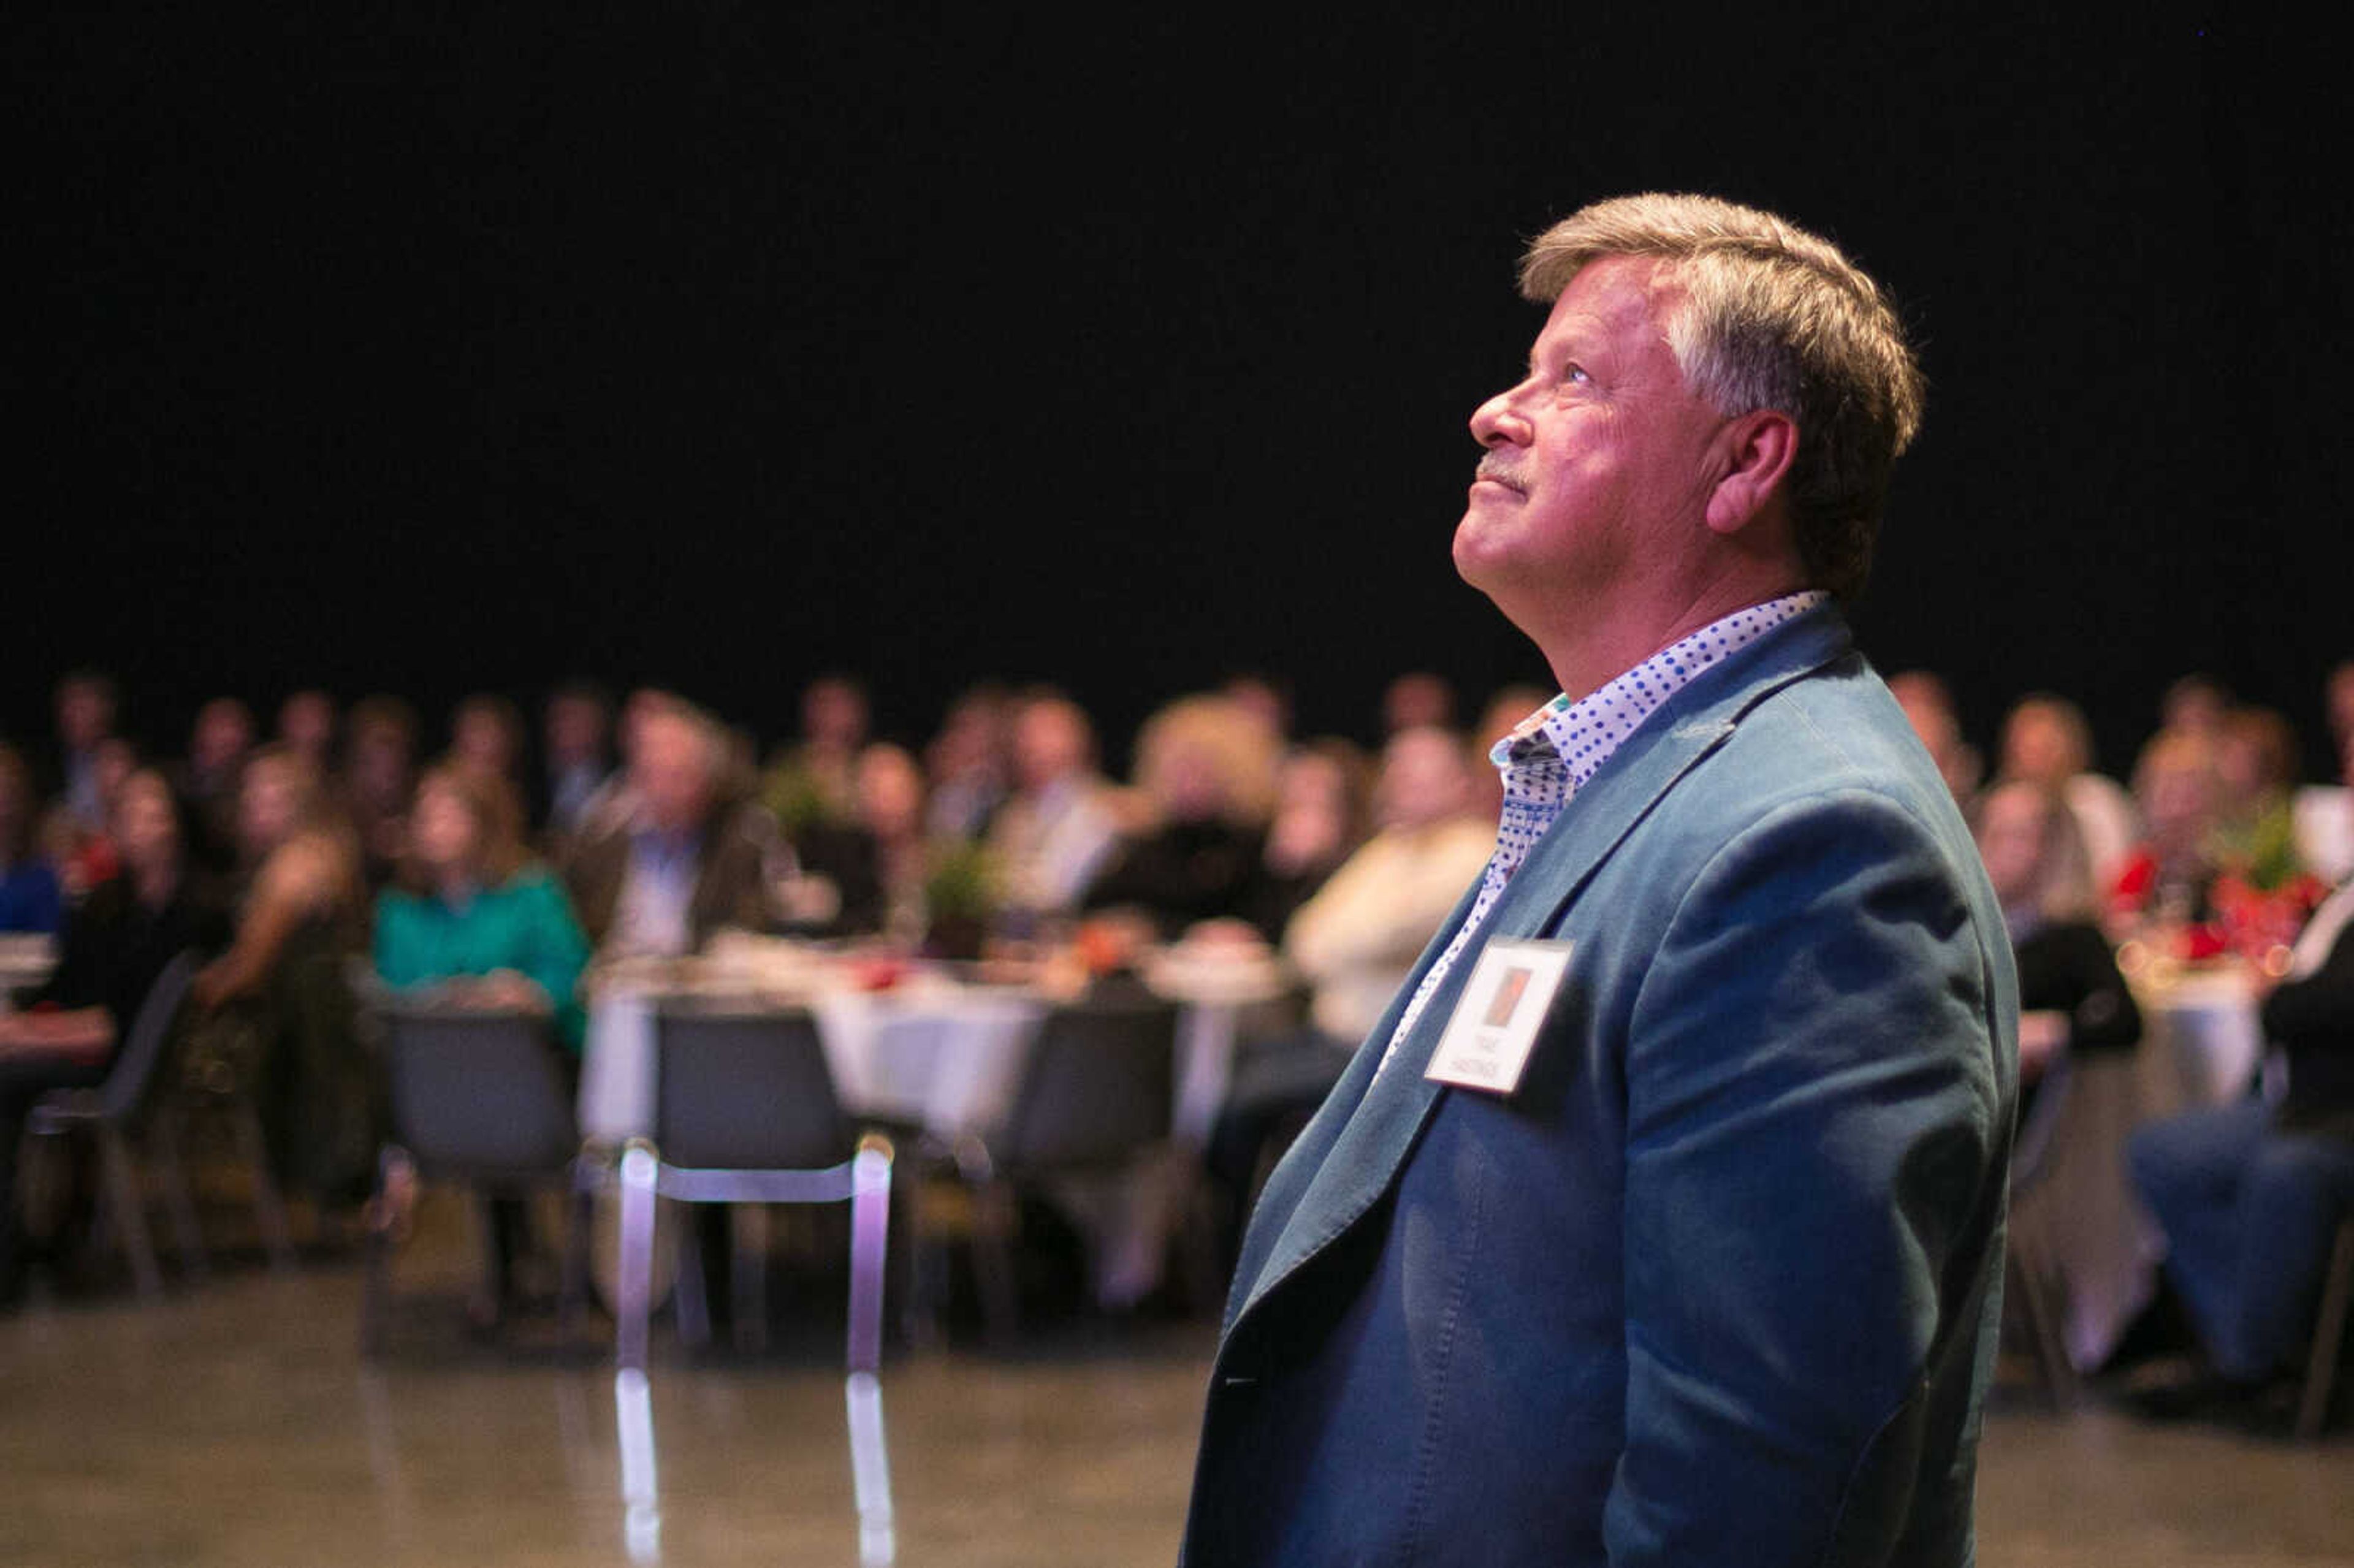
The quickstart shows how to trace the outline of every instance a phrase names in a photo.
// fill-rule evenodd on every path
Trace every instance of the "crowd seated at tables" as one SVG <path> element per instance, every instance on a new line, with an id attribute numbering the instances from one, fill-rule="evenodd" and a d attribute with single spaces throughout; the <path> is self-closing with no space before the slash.
<path id="1" fill-rule="evenodd" d="M 107 675 L 77 670 L 57 683 L 53 736 L 0 743 L 0 931 L 59 938 L 56 972 L 0 1019 L 0 1238 L 13 1238 L 15 1131 L 33 1094 L 94 1079 L 168 947 L 207 950 L 193 991 L 191 1050 L 220 1053 L 250 1079 L 281 1179 L 326 1210 L 351 1211 L 368 1194 L 382 1111 L 360 1041 L 348 959 L 367 953 L 387 985 L 448 987 L 545 1009 L 558 1046 L 579 1049 L 582 967 L 591 959 L 689 954 L 731 928 L 972 957 L 1007 940 L 1054 945 L 1097 912 L 1123 911 L 1152 936 L 1280 954 L 1306 1003 L 1292 1033 L 1252 1043 L 1236 1069 L 1234 1108 L 1263 1133 L 1269 1107 L 1309 1108 L 1485 857 L 1493 834 L 1491 746 L 1548 694 L 1532 686 L 1495 694 L 1467 734 L 1446 681 L 1416 672 L 1378 694 L 1384 748 L 1291 735 L 1281 687 L 1257 676 L 1173 700 L 1141 728 L 1125 779 L 1108 774 L 1091 716 L 1066 693 L 981 683 L 952 701 L 929 738 L 876 720 L 856 679 L 832 673 L 804 689 L 797 735 L 762 765 L 752 738 L 679 694 L 641 690 L 620 705 L 582 682 L 546 694 L 535 757 L 521 707 L 504 694 L 467 696 L 436 730 L 403 698 L 287 694 L 267 744 L 244 697 L 206 702 L 181 745 L 147 752 L 121 729 L 124 695 Z M 2020 699 L 1996 733 L 1991 777 L 1938 677 L 1908 671 L 1890 685 L 1968 818 L 2011 917 L 2022 984 L 2021 1057 L 2031 1083 L 2065 1061 L 2132 1050 L 2142 1025 L 2134 992 L 2201 966 L 2244 976 L 2288 1067 L 2268 1093 L 2148 1127 L 2134 1139 L 2133 1174 L 2170 1245 L 2178 1288 L 2216 1367 L 2244 1383 L 2294 1352 L 2334 1217 L 2353 1211 L 2354 1001 L 2340 886 L 2354 871 L 2354 796 L 2338 778 L 2299 788 L 2291 725 L 2194 676 L 2167 691 L 2156 730 L 2123 784 L 2096 771 L 2084 713 L 2048 692 Z M 2261 1192 L 2272 1215 L 2303 1213 L 2296 1238 L 2212 1246 Z M 2328 675 L 2326 710 L 2347 774 L 2354 777 L 2354 663 Z M 2303 1181 L 2301 1208 L 2277 1195 L 2283 1168 Z M 16 1272 L 14 1241 L 0 1246 L 0 1289 Z"/>

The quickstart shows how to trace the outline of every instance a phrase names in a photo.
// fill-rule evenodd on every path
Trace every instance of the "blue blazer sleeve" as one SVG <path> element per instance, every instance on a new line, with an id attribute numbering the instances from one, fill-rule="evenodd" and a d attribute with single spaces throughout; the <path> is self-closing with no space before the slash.
<path id="1" fill-rule="evenodd" d="M 2002 1213 L 1999 1167 L 2008 1141 L 1993 1014 L 2003 987 L 1935 834 L 1887 795 L 1850 789 L 1779 806 L 1715 852 L 1681 898 L 1637 998 L 1627 1045 L 1625 1200 L 1626 1445 L 1605 1513 L 1612 1564 L 1808 1564 L 1946 1560 L 1938 1548 L 1967 1541 L 1967 1519 L 1925 1518 L 1911 1495 L 1946 1425 L 1926 1411 L 1940 1356 L 1978 1354 L 1977 1329 L 1993 1308 L 1980 1271 L 1947 1266 L 1980 1255 Z"/>

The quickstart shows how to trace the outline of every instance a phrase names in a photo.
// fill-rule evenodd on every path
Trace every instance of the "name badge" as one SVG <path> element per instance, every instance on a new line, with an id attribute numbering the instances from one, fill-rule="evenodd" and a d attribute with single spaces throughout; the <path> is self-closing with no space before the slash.
<path id="1" fill-rule="evenodd" d="M 1487 942 L 1425 1073 L 1428 1080 L 1501 1095 L 1511 1095 L 1519 1084 L 1541 1025 L 1562 982 L 1574 946 L 1571 942 L 1503 939 Z"/>

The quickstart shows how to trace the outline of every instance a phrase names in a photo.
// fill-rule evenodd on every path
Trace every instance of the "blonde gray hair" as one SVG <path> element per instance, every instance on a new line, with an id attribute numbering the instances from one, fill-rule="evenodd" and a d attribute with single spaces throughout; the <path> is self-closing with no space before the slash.
<path id="1" fill-rule="evenodd" d="M 1829 241 L 1771 214 L 1704 196 L 1643 194 L 1594 203 L 1552 227 L 1532 243 L 1521 265 L 1521 291 L 1534 302 L 1552 304 L 1587 262 L 1607 257 L 1651 258 L 1666 263 L 1681 295 L 1663 326 L 1688 386 L 1727 417 L 1771 408 L 1793 418 L 1800 437 L 1786 485 L 1802 562 L 1814 585 L 1851 599 L 1864 585 L 1894 461 L 1913 440 L 1920 424 L 1925 383 L 1895 311 L 1878 285 Z"/>

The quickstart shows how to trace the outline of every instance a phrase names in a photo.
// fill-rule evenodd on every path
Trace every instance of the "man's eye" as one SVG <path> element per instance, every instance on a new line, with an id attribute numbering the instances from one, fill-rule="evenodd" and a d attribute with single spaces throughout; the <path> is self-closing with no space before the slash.
<path id="1" fill-rule="evenodd" d="M 1564 366 L 1560 379 L 1565 384 L 1583 384 L 1590 381 L 1591 377 L 1583 366 L 1571 362 Z"/>

